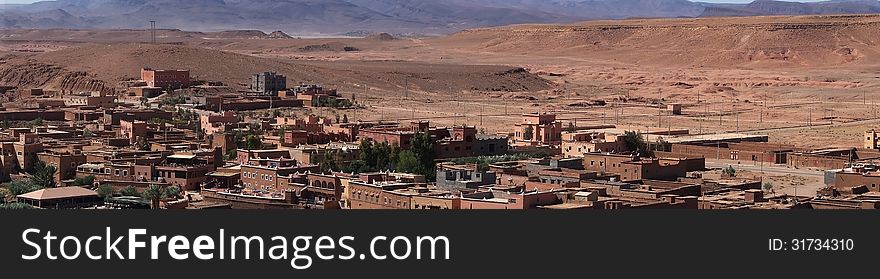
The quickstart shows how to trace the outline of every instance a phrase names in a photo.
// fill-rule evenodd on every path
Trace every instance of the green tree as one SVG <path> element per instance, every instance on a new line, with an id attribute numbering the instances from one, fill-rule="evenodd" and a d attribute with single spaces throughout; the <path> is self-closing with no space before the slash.
<path id="1" fill-rule="evenodd" d="M 336 159 L 336 151 L 334 150 L 328 150 L 324 153 L 324 157 L 320 165 L 322 173 L 326 173 L 334 171 L 339 171 L 340 169 L 337 164 Z"/>
<path id="2" fill-rule="evenodd" d="M 526 126 L 523 131 L 523 138 L 527 140 L 532 140 L 533 138 L 533 134 L 534 132 L 532 127 L 530 126 Z"/>
<path id="3" fill-rule="evenodd" d="M 56 186 L 55 177 L 56 169 L 54 166 L 48 165 L 41 161 L 35 161 L 34 171 L 30 179 L 33 184 L 41 187 L 42 188 L 53 188 Z"/>
<path id="4" fill-rule="evenodd" d="M 424 175 L 429 181 L 433 181 L 436 176 L 435 169 L 435 155 L 433 147 L 433 142 L 429 134 L 419 132 L 412 138 L 410 150 L 417 158 L 421 166 L 416 173 Z"/>
<path id="5" fill-rule="evenodd" d="M 389 169 L 393 165 L 392 154 L 392 149 L 391 145 L 386 142 L 382 142 L 374 147 L 375 148 L 374 152 L 376 156 L 376 161 L 375 165 L 380 170 L 385 169 Z"/>
<path id="6" fill-rule="evenodd" d="M 41 126 L 45 123 L 44 122 L 42 118 L 37 118 L 33 120 L 32 119 L 29 123 L 28 121 L 28 126 L 32 128 L 35 127 Z"/>
<path id="7" fill-rule="evenodd" d="M 624 136 L 624 142 L 628 150 L 633 151 L 639 151 L 643 149 L 646 145 L 644 138 L 643 139 L 642 134 L 634 131 L 625 131 Z"/>
<path id="8" fill-rule="evenodd" d="M 143 192 L 142 197 L 150 201 L 152 209 L 158 209 L 160 200 L 167 198 L 167 192 L 158 185 L 151 185 Z"/>
<path id="9" fill-rule="evenodd" d="M 248 124 L 248 134 L 253 136 L 255 135 L 257 136 L 262 135 L 262 128 L 260 124 L 256 123 L 252 123 Z"/>
<path id="10" fill-rule="evenodd" d="M 145 138 L 141 137 L 137 140 L 136 144 L 136 148 L 141 151 L 149 151 L 151 150 L 151 146 L 150 144 Z"/>
<path id="11" fill-rule="evenodd" d="M 98 195 L 102 198 L 106 200 L 114 196 L 115 192 L 114 188 L 111 185 L 107 184 L 103 184 L 98 187 L 96 191 Z"/>
<path id="12" fill-rule="evenodd" d="M 376 166 L 377 156 L 374 152 L 373 147 L 373 142 L 370 140 L 362 139 L 359 146 L 359 155 L 360 159 L 363 163 L 364 167 L 361 171 L 370 171 L 369 169 Z"/>
<path id="13" fill-rule="evenodd" d="M 774 189 L 774 185 L 770 182 L 768 181 L 763 183 L 762 188 L 765 192 L 775 192 Z"/>
<path id="14" fill-rule="evenodd" d="M 14 210 L 29 209 L 33 209 L 33 206 L 23 203 L 6 203 L 4 204 L 0 204 L 0 210 Z"/>
<path id="15" fill-rule="evenodd" d="M 260 136 L 258 135 L 251 135 L 247 137 L 246 145 L 247 149 L 261 149 L 263 146 L 262 140 Z"/>
<path id="16" fill-rule="evenodd" d="M 74 179 L 73 184 L 75 186 L 91 186 L 93 185 L 95 180 L 95 176 L 93 175 L 87 175 L 89 176 L 82 177 L 78 177 Z"/>
<path id="17" fill-rule="evenodd" d="M 342 119 L 342 123 L 349 123 L 349 120 L 347 114 L 343 114 Z"/>
<path id="18" fill-rule="evenodd" d="M 397 145 L 393 145 L 386 142 L 379 143 L 377 144 L 369 140 L 363 139 L 360 144 L 359 149 L 360 155 L 360 159 L 363 163 L 363 167 L 358 169 L 360 172 L 379 171 L 379 170 L 392 169 L 397 162 L 400 149 Z"/>
<path id="19" fill-rule="evenodd" d="M 121 195 L 123 196 L 136 197 L 140 197 L 141 195 L 135 187 L 131 185 L 124 187 L 120 192 Z"/>
<path id="20" fill-rule="evenodd" d="M 423 167 L 419 159 L 416 154 L 409 150 L 405 150 L 400 152 L 397 166 L 397 171 L 409 173 L 419 173 L 424 172 Z"/>
<path id="21" fill-rule="evenodd" d="M 736 177 L 736 172 L 737 172 L 735 168 L 729 165 L 729 166 L 725 168 L 722 170 L 722 174 L 727 177 Z"/>
<path id="22" fill-rule="evenodd" d="M 636 153 L 643 157 L 653 157 L 653 150 L 649 149 L 646 141 L 641 133 L 633 131 L 626 131 L 624 135 L 624 142 L 628 150 Z"/>
<path id="23" fill-rule="evenodd" d="M 35 191 L 42 189 L 44 187 L 34 184 L 28 180 L 17 180 L 9 183 L 7 188 L 12 196 L 15 196 Z"/>
<path id="24" fill-rule="evenodd" d="M 175 186 L 164 187 L 163 192 L 165 198 L 174 198 L 176 199 L 180 197 L 182 192 L 180 188 L 176 186 Z"/>
<path id="25" fill-rule="evenodd" d="M 225 160 L 229 161 L 234 160 L 237 158 L 237 150 L 235 149 L 229 149 L 225 155 Z"/>
<path id="26" fill-rule="evenodd" d="M 341 172 L 349 173 L 353 173 L 357 174 L 368 171 L 367 169 L 366 163 L 362 160 L 353 160 L 350 165 L 340 169 L 343 171 Z"/>

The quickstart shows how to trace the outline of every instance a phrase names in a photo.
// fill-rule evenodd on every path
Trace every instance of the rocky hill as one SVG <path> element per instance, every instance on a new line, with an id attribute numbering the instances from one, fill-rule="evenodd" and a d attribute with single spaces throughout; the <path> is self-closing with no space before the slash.
<path id="1" fill-rule="evenodd" d="M 287 75 L 289 84 L 308 83 L 318 83 L 341 87 L 351 87 L 355 84 L 365 84 L 371 87 L 392 92 L 399 91 L 406 85 L 412 90 L 499 91 L 503 92 L 544 90 L 552 87 L 550 82 L 520 68 L 506 66 L 454 65 L 390 61 L 301 61 L 256 57 L 248 55 L 188 46 L 123 43 L 92 44 L 33 55 L 0 56 L 0 84 L 18 86 L 29 86 L 68 90 L 110 90 L 124 81 L 139 79 L 139 70 L 143 67 L 190 70 L 194 79 L 222 81 L 238 89 L 244 89 L 252 74 L 265 71 L 274 71 Z"/>
<path id="2" fill-rule="evenodd" d="M 876 1 L 859 0 L 843 1 L 832 1 L 813 3 L 803 3 L 782 1 L 764 0 L 758 0 L 751 3 L 743 5 L 708 5 L 700 16 L 705 17 L 746 16 L 771 15 L 810 15 L 833 14 L 865 14 L 880 13 L 880 2 Z"/>
<path id="3" fill-rule="evenodd" d="M 854 15 L 850 16 L 802 16 L 672 19 L 656 19 L 609 21 L 593 21 L 568 25 L 525 25 L 467 30 L 435 41 L 439 45 L 462 50 L 486 52 L 607 60 L 649 65 L 701 66 L 706 65 L 729 67 L 824 66 L 837 66 L 847 64 L 872 64 L 880 62 L 880 15 Z"/>

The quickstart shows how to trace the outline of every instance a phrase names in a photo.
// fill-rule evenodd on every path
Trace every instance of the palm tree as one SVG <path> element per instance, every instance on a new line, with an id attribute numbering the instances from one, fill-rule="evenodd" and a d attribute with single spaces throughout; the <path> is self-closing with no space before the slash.
<path id="1" fill-rule="evenodd" d="M 177 198 L 180 196 L 181 190 L 179 187 L 175 186 L 172 186 L 164 188 L 164 192 L 165 198 Z"/>
<path id="2" fill-rule="evenodd" d="M 150 201 L 151 205 L 151 208 L 155 209 L 159 209 L 159 201 L 166 198 L 167 192 L 163 190 L 159 185 L 152 184 L 142 193 L 142 197 Z"/>
<path id="3" fill-rule="evenodd" d="M 41 187 L 42 188 L 53 188 L 56 186 L 55 179 L 56 167 L 49 165 L 42 161 L 39 160 L 34 163 L 32 176 L 30 179 L 32 183 Z"/>

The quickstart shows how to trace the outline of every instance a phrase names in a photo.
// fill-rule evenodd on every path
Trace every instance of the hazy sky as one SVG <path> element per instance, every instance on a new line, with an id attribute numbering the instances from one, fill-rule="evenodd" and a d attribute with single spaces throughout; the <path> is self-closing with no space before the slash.
<path id="1" fill-rule="evenodd" d="M 754 0 L 691 0 L 694 1 L 702 2 L 721 3 L 748 3 Z M 28 3 L 37 2 L 37 0 L 0 0 L 0 3 Z M 822 1 L 824 0 L 786 0 L 793 2 L 815 2 Z"/>
<path id="2" fill-rule="evenodd" d="M 694 1 L 699 2 L 722 3 L 749 3 L 754 0 L 691 0 Z M 0 4 L 10 4 L 31 3 L 39 1 L 37 0 L 0 0 Z M 814 2 L 825 1 L 823 0 L 785 0 L 783 1 L 798 2 Z"/>
<path id="3" fill-rule="evenodd" d="M 691 1 L 699 2 L 720 3 L 749 3 L 753 1 L 754 0 L 693 0 Z M 814 2 L 827 1 L 825 0 L 784 0 L 782 1 L 795 2 Z"/>

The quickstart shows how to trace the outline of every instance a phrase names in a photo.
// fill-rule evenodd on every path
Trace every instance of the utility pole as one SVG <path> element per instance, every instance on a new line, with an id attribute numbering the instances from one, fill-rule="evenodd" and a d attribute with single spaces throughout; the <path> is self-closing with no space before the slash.
<path id="1" fill-rule="evenodd" d="M 766 96 L 762 106 L 761 107 L 760 114 L 760 118 L 759 123 L 763 124 L 763 111 L 766 106 Z"/>
<path id="2" fill-rule="evenodd" d="M 658 89 L 658 98 L 657 102 L 658 112 L 658 127 L 662 129 L 662 91 Z"/>
<path id="3" fill-rule="evenodd" d="M 155 31 L 156 26 L 156 22 L 155 20 L 151 20 L 150 22 L 151 26 L 151 42 L 152 44 L 156 44 L 156 29 Z"/>
<path id="4" fill-rule="evenodd" d="M 603 124 L 606 124 L 606 117 L 607 107 L 603 108 L 602 114 L 602 118 Z"/>
<path id="5" fill-rule="evenodd" d="M 829 111 L 830 116 L 829 120 L 832 125 L 834 124 L 834 108 L 832 107 Z"/>
<path id="6" fill-rule="evenodd" d="M 762 177 L 763 177 L 764 172 L 763 170 L 765 158 L 765 154 L 766 153 L 762 152 L 761 159 L 761 167 L 760 165 L 761 169 Z"/>

